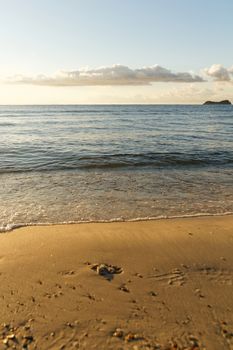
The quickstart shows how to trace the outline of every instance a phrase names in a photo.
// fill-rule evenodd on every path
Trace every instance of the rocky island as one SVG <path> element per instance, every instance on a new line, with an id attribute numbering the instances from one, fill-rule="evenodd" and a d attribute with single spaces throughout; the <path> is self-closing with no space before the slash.
<path id="1" fill-rule="evenodd" d="M 218 102 L 214 101 L 208 101 L 204 102 L 203 106 L 204 105 L 209 105 L 216 104 L 227 105 L 231 105 L 231 102 L 228 100 L 224 100 L 220 101 L 216 101 Z"/>

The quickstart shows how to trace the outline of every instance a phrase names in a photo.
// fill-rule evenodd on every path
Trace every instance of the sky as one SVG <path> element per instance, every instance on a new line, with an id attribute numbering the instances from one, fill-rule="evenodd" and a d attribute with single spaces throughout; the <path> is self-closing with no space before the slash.
<path id="1" fill-rule="evenodd" d="M 208 99 L 216 100 L 227 99 L 233 100 L 233 47 L 232 43 L 233 27 L 233 0 L 70 0 L 0 0 L 0 104 L 43 104 L 122 103 L 201 103 Z"/>

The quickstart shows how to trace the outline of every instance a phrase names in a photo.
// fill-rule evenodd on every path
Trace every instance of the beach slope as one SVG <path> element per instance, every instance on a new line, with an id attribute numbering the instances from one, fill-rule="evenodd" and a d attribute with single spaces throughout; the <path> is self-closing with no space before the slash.
<path id="1" fill-rule="evenodd" d="M 135 349 L 208 349 L 212 350 L 233 349 L 233 216 L 158 220 L 139 222 L 85 224 L 25 227 L 0 235 L 0 349 Z"/>

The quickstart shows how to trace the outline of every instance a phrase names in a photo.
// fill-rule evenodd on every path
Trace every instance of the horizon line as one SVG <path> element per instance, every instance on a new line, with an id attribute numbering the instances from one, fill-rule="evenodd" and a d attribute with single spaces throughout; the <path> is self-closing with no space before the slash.
<path id="1" fill-rule="evenodd" d="M 203 105 L 203 104 L 203 103 L 207 101 L 202 102 L 198 103 L 39 103 L 17 104 L 0 104 L 0 108 L 2 106 L 82 106 L 87 105 L 92 106 L 101 105 L 99 106 L 123 105 L 168 105 Z"/>

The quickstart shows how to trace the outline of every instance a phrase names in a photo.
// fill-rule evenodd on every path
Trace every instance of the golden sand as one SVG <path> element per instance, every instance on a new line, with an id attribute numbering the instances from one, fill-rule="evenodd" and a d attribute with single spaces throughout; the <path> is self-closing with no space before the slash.
<path id="1" fill-rule="evenodd" d="M 86 224 L 51 226 L 41 226 L 22 228 L 0 236 L 0 349 L 104 349 L 206 349 L 210 350 L 233 349 L 233 216 L 223 216 L 120 223 Z"/>

